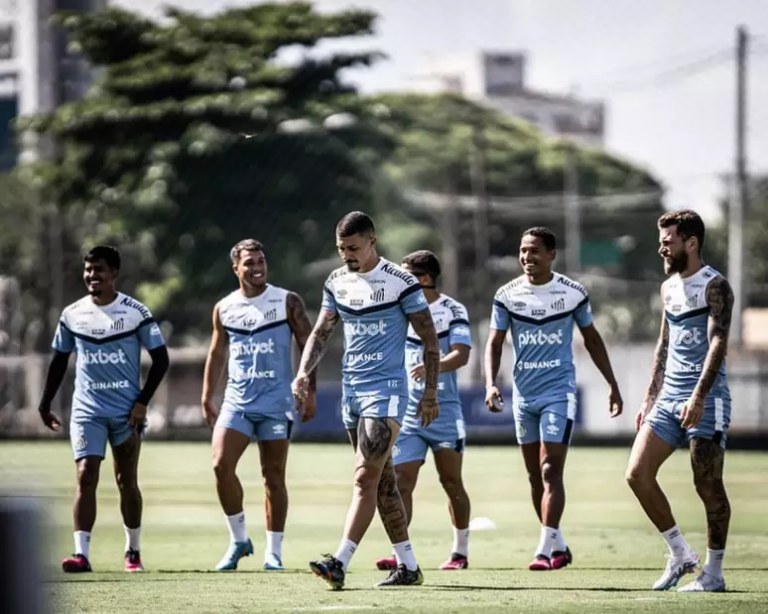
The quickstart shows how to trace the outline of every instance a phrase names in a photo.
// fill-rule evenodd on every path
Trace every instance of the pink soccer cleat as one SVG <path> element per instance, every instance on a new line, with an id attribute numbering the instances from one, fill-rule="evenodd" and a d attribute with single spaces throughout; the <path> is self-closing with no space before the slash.
<path id="1" fill-rule="evenodd" d="M 397 561 L 395 556 L 391 556 L 389 557 L 380 559 L 376 561 L 376 566 L 378 570 L 385 571 L 389 571 L 397 569 Z"/>
<path id="2" fill-rule="evenodd" d="M 468 561 L 467 557 L 459 554 L 453 553 L 450 559 L 440 566 L 439 570 L 463 570 L 468 568 Z"/>
<path id="3" fill-rule="evenodd" d="M 141 560 L 139 551 L 132 550 L 128 550 L 125 554 L 125 561 L 124 568 L 126 572 L 140 572 L 144 570 Z"/>
<path id="4" fill-rule="evenodd" d="M 68 573 L 83 573 L 92 571 L 89 561 L 83 554 L 75 554 L 71 557 L 65 558 L 61 563 L 63 572 Z"/>
<path id="5" fill-rule="evenodd" d="M 545 555 L 538 554 L 529 565 L 528 569 L 532 571 L 546 571 L 552 569 L 550 558 Z"/>

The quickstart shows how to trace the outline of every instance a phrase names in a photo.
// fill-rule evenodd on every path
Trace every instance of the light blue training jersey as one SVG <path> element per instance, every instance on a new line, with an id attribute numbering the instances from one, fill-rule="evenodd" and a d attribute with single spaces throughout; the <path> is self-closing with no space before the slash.
<path id="1" fill-rule="evenodd" d="M 72 401 L 72 418 L 100 417 L 120 418 L 129 414 L 141 389 L 140 366 L 142 345 L 150 351 L 165 344 L 162 334 L 149 309 L 138 301 L 119 292 L 116 299 L 108 305 L 98 306 L 87 296 L 70 305 L 63 310 L 52 344 L 54 350 L 65 353 L 76 352 L 77 356 L 74 394 Z"/>
<path id="2" fill-rule="evenodd" d="M 553 279 L 545 285 L 532 285 L 525 276 L 521 276 L 501 287 L 495 295 L 491 323 L 493 329 L 505 331 L 510 330 L 514 349 L 513 393 L 515 403 L 525 402 L 530 403 L 537 399 L 572 395 L 576 393 L 575 370 L 573 359 L 572 344 L 574 323 L 583 328 L 589 326 L 593 321 L 588 295 L 583 286 L 563 275 L 554 272 Z"/>
<path id="3" fill-rule="evenodd" d="M 708 284 L 722 275 L 709 266 L 704 266 L 692 276 L 683 279 L 677 273 L 662 284 L 662 294 L 664 301 L 664 313 L 669 329 L 669 344 L 663 384 L 659 397 L 663 399 L 684 400 L 689 398 L 698 382 L 709 347 L 708 326 L 709 308 L 707 304 L 706 295 Z M 730 398 L 724 359 L 710 392 L 710 396 Z"/>
<path id="4" fill-rule="evenodd" d="M 218 303 L 219 318 L 228 336 L 229 349 L 228 376 L 223 402 L 234 410 L 263 415 L 285 415 L 286 407 L 293 406 L 291 384 L 293 377 L 291 354 L 293 333 L 287 318 L 287 303 L 288 291 L 268 284 L 262 295 L 251 298 L 245 297 L 239 289 L 231 293 Z"/>
<path id="5" fill-rule="evenodd" d="M 363 396 L 378 395 L 384 397 L 398 395 L 407 396 L 407 376 L 405 368 L 405 346 L 410 314 L 427 309 L 427 303 L 420 285 L 414 276 L 388 260 L 381 258 L 375 268 L 367 273 L 349 272 L 345 266 L 334 271 L 325 282 L 322 308 L 339 314 L 343 325 L 344 351 L 342 370 L 344 396 Z"/>

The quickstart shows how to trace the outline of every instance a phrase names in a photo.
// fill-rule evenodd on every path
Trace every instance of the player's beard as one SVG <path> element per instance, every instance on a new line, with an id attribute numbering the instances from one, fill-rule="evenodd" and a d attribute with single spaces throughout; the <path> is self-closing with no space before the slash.
<path id="1" fill-rule="evenodd" d="M 358 261 L 345 261 L 345 264 L 349 272 L 356 272 L 360 270 L 360 265 Z"/>
<path id="2" fill-rule="evenodd" d="M 668 273 L 671 274 L 680 273 L 686 270 L 688 263 L 688 254 L 684 251 L 672 257 L 668 263 Z M 667 263 L 665 260 L 665 266 Z"/>

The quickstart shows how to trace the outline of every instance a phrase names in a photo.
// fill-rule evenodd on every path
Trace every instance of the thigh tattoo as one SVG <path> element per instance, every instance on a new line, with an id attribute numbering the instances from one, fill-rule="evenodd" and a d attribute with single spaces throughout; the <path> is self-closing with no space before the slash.
<path id="1" fill-rule="evenodd" d="M 390 453 L 392 433 L 392 430 L 387 419 L 381 418 L 366 418 L 361 420 L 358 426 L 358 446 L 364 458 L 368 460 L 378 460 L 383 458 Z"/>

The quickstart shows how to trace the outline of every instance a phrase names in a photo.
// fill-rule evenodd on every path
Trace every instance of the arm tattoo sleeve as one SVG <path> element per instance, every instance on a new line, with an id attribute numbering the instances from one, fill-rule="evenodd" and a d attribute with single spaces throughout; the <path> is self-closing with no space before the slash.
<path id="1" fill-rule="evenodd" d="M 303 353 L 312 332 L 312 326 L 306 311 L 305 305 L 302 299 L 296 294 L 292 292 L 287 295 L 286 308 L 287 306 L 287 318 L 300 352 Z M 309 385 L 311 390 L 316 390 L 316 367 L 308 373 L 309 379 Z"/>
<path id="2" fill-rule="evenodd" d="M 727 279 L 718 276 L 710 282 L 706 291 L 706 300 L 709 307 L 708 331 L 709 349 L 705 359 L 700 378 L 694 393 L 698 396 L 705 397 L 709 392 L 716 379 L 726 354 L 734 299 L 733 293 Z"/>
<path id="3" fill-rule="evenodd" d="M 303 351 L 299 370 L 309 374 L 315 370 L 327 347 L 328 342 L 332 335 L 339 320 L 339 314 L 328 310 L 322 310 L 312 332 L 309 336 Z"/>
<path id="4" fill-rule="evenodd" d="M 438 380 L 440 368 L 440 347 L 430 309 L 426 307 L 424 310 L 410 314 L 408 317 L 413 329 L 423 342 L 424 351 L 425 389 L 437 390 Z"/>
<path id="5" fill-rule="evenodd" d="M 663 385 L 669 345 L 669 331 L 666 316 L 662 313 L 662 326 L 654 357 L 651 379 L 646 392 L 645 399 L 646 404 L 654 404 L 660 392 Z"/>

